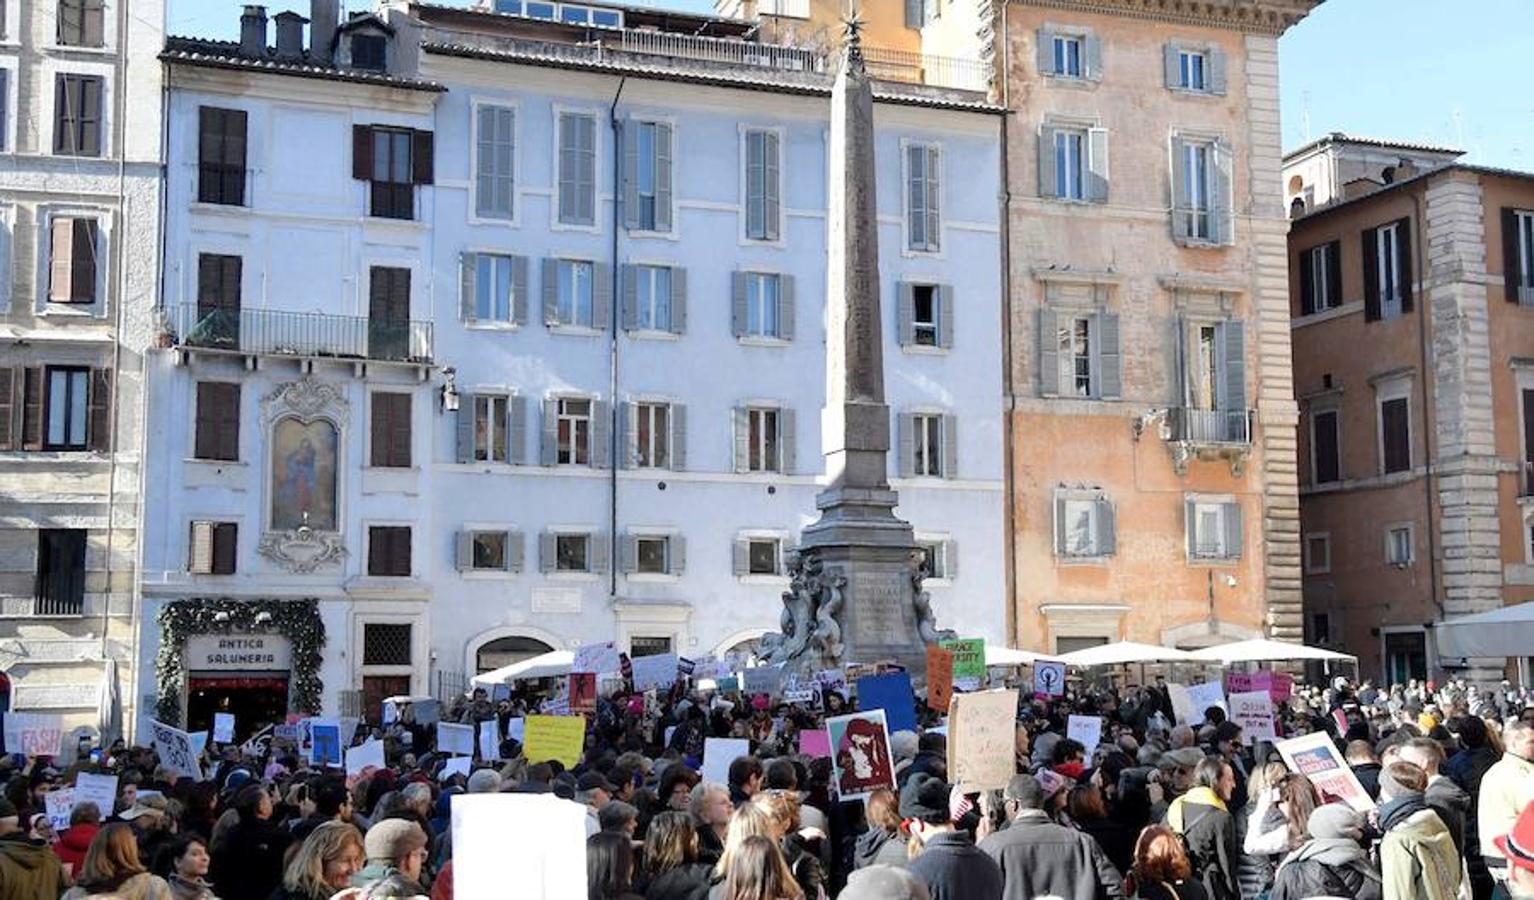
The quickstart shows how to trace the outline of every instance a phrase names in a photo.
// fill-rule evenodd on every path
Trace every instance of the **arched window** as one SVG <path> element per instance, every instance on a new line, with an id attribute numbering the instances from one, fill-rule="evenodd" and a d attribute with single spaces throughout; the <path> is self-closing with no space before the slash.
<path id="1" fill-rule="evenodd" d="M 522 636 L 508 636 L 492 640 L 480 646 L 476 652 L 476 674 L 487 672 L 531 658 L 555 649 L 542 641 L 534 638 Z"/>

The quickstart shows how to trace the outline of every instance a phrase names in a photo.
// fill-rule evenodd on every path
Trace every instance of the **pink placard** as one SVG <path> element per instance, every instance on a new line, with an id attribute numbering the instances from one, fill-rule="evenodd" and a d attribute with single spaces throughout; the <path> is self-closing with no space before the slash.
<path id="1" fill-rule="evenodd" d="M 1293 678 L 1290 674 L 1282 672 L 1273 672 L 1271 676 L 1271 683 L 1268 688 L 1272 700 L 1276 703 L 1284 702 L 1293 695 Z"/>
<path id="2" fill-rule="evenodd" d="M 1225 676 L 1226 693 L 1247 693 L 1259 689 L 1254 687 L 1254 676 L 1249 673 L 1227 672 Z"/>
<path id="3" fill-rule="evenodd" d="M 817 730 L 804 730 L 799 732 L 799 749 L 800 753 L 813 758 L 829 758 L 831 754 L 828 734 L 824 729 Z"/>

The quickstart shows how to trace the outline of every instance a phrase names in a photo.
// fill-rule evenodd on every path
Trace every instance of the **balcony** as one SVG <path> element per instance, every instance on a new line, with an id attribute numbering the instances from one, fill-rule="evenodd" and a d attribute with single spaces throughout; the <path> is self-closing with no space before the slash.
<path id="1" fill-rule="evenodd" d="M 167 308 L 168 324 L 175 346 L 187 349 L 218 351 L 258 356 L 273 356 L 306 359 L 318 358 L 430 365 L 433 361 L 433 324 L 425 321 L 375 321 L 365 317 L 255 309 L 228 310 L 199 308 L 198 304 L 178 304 Z"/>
<path id="2" fill-rule="evenodd" d="M 1174 468 L 1179 475 L 1185 474 L 1189 459 L 1213 460 L 1224 459 L 1230 463 L 1233 474 L 1239 476 L 1252 446 L 1254 411 L 1249 409 L 1233 410 L 1211 410 L 1181 407 L 1168 408 L 1163 437 L 1172 448 Z"/>

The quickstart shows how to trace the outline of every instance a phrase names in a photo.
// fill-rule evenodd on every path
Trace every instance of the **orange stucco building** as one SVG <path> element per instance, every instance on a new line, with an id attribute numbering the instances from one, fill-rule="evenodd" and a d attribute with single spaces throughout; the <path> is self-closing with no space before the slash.
<path id="1" fill-rule="evenodd" d="M 1299 445 L 1306 637 L 1359 655 L 1364 675 L 1393 681 L 1463 670 L 1479 681 L 1501 677 L 1503 660 L 1439 659 L 1430 623 L 1534 599 L 1534 480 L 1534 189 L 1534 175 L 1456 164 L 1451 150 L 1330 135 L 1289 155 L 1284 175 L 1296 216 L 1288 239 L 1295 385 L 1302 411 Z M 1350 161 L 1383 153 L 1396 161 L 1342 178 L 1328 203 L 1306 204 L 1306 192 L 1328 171 L 1348 171 Z"/>

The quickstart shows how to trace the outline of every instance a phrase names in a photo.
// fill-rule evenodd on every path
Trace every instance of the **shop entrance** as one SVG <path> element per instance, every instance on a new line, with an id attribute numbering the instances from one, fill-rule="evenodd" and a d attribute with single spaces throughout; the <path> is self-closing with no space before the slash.
<path id="1" fill-rule="evenodd" d="M 235 742 L 243 742 L 269 724 L 285 723 L 288 709 L 288 672 L 268 673 L 222 673 L 201 675 L 191 674 L 188 681 L 187 725 L 189 731 L 212 730 L 214 712 L 232 713 L 235 717 Z"/>

